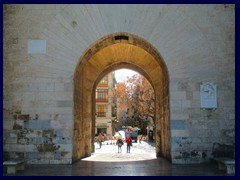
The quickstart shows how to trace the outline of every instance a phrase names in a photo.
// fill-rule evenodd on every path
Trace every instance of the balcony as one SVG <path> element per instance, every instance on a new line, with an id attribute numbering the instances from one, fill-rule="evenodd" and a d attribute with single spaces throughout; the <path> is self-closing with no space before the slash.
<path id="1" fill-rule="evenodd" d="M 99 86 L 97 87 L 108 87 L 108 83 L 101 83 L 97 85 Z"/>
<path id="2" fill-rule="evenodd" d="M 98 118 L 99 117 L 106 117 L 106 112 L 96 112 Z"/>
<path id="3" fill-rule="evenodd" d="M 108 101 L 108 99 L 105 99 L 100 98 L 96 99 L 97 104 L 99 102 L 103 102 L 107 103 Z"/>

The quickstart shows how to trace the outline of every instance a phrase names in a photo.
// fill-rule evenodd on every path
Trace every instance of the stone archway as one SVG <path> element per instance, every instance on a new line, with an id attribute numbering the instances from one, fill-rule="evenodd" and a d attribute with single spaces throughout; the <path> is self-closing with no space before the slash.
<path id="1" fill-rule="evenodd" d="M 80 59 L 74 74 L 74 123 L 73 146 L 73 162 L 84 157 L 90 156 L 94 149 L 94 141 L 93 143 L 95 124 L 95 90 L 97 82 L 108 73 L 114 70 L 122 68 L 128 68 L 138 72 L 147 78 L 152 85 L 155 92 L 156 103 L 155 105 L 156 111 L 155 115 L 156 151 L 157 156 L 161 156 L 171 160 L 170 126 L 169 93 L 169 80 L 167 68 L 159 52 L 150 44 L 138 36 L 126 33 L 115 33 L 102 38 L 89 47 Z"/>

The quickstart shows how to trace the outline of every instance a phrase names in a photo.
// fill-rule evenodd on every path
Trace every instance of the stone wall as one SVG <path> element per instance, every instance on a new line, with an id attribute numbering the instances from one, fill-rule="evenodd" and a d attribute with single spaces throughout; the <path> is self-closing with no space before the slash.
<path id="1" fill-rule="evenodd" d="M 234 93 L 233 87 L 229 83 L 229 87 L 224 87 L 224 82 L 218 81 L 216 79 L 217 87 L 217 91 L 218 107 L 215 109 L 204 109 L 200 108 L 200 82 L 182 82 L 172 83 L 171 110 L 172 111 L 171 126 L 172 138 L 171 136 L 173 163 L 192 163 L 201 162 L 209 160 L 212 156 L 212 150 L 214 142 L 220 143 L 231 144 L 235 143 L 235 138 Z M 230 96 L 226 96 L 222 94 L 231 94 Z"/>
<path id="2" fill-rule="evenodd" d="M 3 110 L 4 158 L 23 156 L 29 159 L 29 163 L 43 163 L 70 164 L 79 157 L 86 156 L 84 149 L 90 148 L 88 142 L 82 144 L 76 143 L 85 139 L 84 129 L 75 127 L 83 127 L 83 123 L 89 123 L 80 121 L 79 113 L 85 111 L 82 106 L 84 97 L 77 90 L 81 88 L 81 84 L 74 84 L 74 75 L 78 74 L 75 78 L 81 78 L 81 69 L 76 69 L 80 58 L 88 47 L 104 36 L 118 32 L 127 32 L 143 38 L 157 49 L 161 54 L 168 69 L 169 78 L 170 96 L 160 97 L 164 106 L 162 113 L 167 115 L 170 111 L 170 124 L 166 121 L 163 131 L 171 130 L 168 137 L 163 137 L 164 132 L 158 132 L 161 140 L 165 142 L 166 147 L 171 146 L 171 153 L 161 148 L 162 152 L 169 154 L 173 163 L 197 163 L 209 160 L 213 143 L 235 143 L 235 5 L 212 5 L 115 5 L 22 5 L 18 5 L 4 5 L 3 10 L 3 50 L 4 54 L 3 69 L 4 76 L 3 83 Z M 215 82 L 217 86 L 217 93 L 218 107 L 214 110 L 206 110 L 200 109 L 200 93 L 199 89 L 202 82 Z M 46 40 L 46 50 L 39 53 L 29 53 L 29 40 Z M 72 99 L 79 99 L 75 105 Z M 78 93 L 74 93 L 73 85 Z"/>

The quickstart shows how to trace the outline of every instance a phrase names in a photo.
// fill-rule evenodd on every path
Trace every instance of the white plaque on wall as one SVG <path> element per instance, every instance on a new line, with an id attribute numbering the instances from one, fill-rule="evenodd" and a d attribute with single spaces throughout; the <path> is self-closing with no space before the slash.
<path id="1" fill-rule="evenodd" d="M 201 108 L 213 108 L 213 109 L 217 108 L 217 97 L 216 84 L 213 82 L 205 82 L 200 84 L 200 94 Z"/>

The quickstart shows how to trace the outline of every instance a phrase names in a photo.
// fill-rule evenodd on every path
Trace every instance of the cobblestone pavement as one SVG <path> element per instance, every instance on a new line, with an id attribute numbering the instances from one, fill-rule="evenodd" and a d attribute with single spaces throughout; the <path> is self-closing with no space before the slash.
<path id="1" fill-rule="evenodd" d="M 125 142 L 123 146 L 122 147 L 122 152 L 120 153 L 118 153 L 118 149 L 117 145 L 113 144 L 114 145 L 106 145 L 106 141 L 102 146 L 100 150 L 99 145 L 100 144 L 95 143 L 95 153 L 90 157 L 82 159 L 82 160 L 89 161 L 98 161 L 113 162 L 132 161 L 136 161 L 147 160 L 156 159 L 155 144 L 156 143 L 149 143 L 142 141 L 140 145 L 139 141 L 138 143 L 132 143 L 132 147 L 131 148 L 130 153 L 127 153 L 127 146 Z"/>

